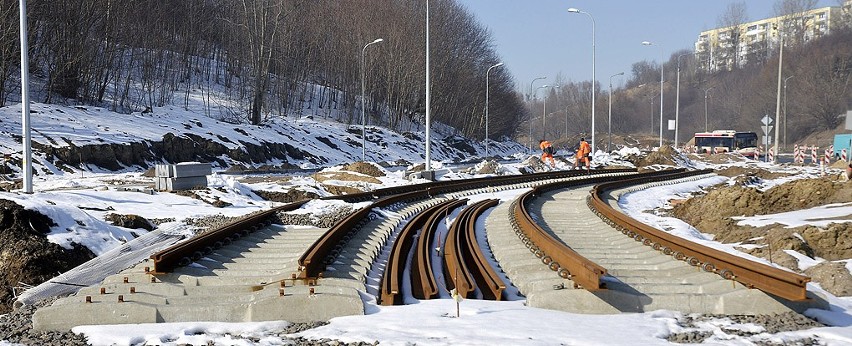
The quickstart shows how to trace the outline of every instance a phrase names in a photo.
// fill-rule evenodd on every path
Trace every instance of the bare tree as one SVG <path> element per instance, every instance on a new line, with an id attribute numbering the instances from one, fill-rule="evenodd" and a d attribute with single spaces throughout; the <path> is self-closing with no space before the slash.
<path id="1" fill-rule="evenodd" d="M 719 46 L 713 47 L 714 54 L 713 58 L 722 69 L 732 70 L 739 67 L 739 56 L 743 26 L 748 20 L 746 2 L 731 2 L 718 20 L 719 27 L 725 29 L 720 33 L 719 42 Z"/>
<path id="2" fill-rule="evenodd" d="M 808 39 L 807 35 L 807 23 L 809 19 L 805 14 L 816 7 L 818 0 L 777 0 L 773 7 L 777 17 L 782 17 L 781 27 L 779 28 L 784 34 L 786 39 L 790 44 L 801 45 Z"/>

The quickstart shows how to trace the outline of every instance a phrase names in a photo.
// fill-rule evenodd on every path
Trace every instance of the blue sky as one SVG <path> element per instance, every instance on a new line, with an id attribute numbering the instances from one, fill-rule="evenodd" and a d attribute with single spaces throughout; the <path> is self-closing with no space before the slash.
<path id="1" fill-rule="evenodd" d="M 718 19 L 732 1 L 662 0 L 647 1 L 625 0 L 526 0 L 457 0 L 474 14 L 481 24 L 491 31 L 497 52 L 515 79 L 517 88 L 526 92 L 533 78 L 547 76 L 546 80 L 534 82 L 536 86 L 552 83 L 559 72 L 566 79 L 574 81 L 590 80 L 592 76 L 592 23 L 587 15 L 567 12 L 568 8 L 575 7 L 592 15 L 595 21 L 596 65 L 596 78 L 605 89 L 611 75 L 624 71 L 625 77 L 615 76 L 612 84 L 617 85 L 630 74 L 632 63 L 644 60 L 660 63 L 663 54 L 667 59 L 673 52 L 684 49 L 692 50 L 696 39 L 701 31 L 717 27 Z M 748 20 L 757 20 L 774 16 L 774 0 L 747 0 L 746 4 L 748 12 Z M 837 0 L 819 0 L 818 7 L 838 6 Z M 656 46 L 642 46 L 641 41 L 652 41 Z"/>

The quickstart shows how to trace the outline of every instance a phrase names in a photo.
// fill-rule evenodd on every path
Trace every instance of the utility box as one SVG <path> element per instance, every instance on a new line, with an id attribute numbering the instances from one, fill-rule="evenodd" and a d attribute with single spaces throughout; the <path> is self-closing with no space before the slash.
<path id="1" fill-rule="evenodd" d="M 852 155 L 852 134 L 836 134 L 834 138 L 833 147 L 834 145 L 834 152 L 832 153 L 835 159 L 840 158 L 842 150 L 845 148 L 847 155 Z"/>
<path id="2" fill-rule="evenodd" d="M 210 163 L 204 163 L 191 162 L 187 163 L 180 163 L 172 165 L 162 164 L 155 165 L 155 189 L 158 191 L 170 191 L 187 190 L 207 187 L 207 181 L 206 176 L 212 173 L 212 169 Z"/>

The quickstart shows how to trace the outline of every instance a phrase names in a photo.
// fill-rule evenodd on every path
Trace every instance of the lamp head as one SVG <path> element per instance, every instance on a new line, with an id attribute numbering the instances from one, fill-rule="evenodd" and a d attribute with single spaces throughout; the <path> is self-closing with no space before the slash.
<path id="1" fill-rule="evenodd" d="M 492 66 L 493 67 L 498 67 L 503 65 L 505 63 L 501 62 L 499 63 L 498 63 Z"/>
<path id="2" fill-rule="evenodd" d="M 640 44 L 644 45 L 649 46 L 653 45 L 653 43 L 649 41 L 644 41 Z"/>
<path id="3" fill-rule="evenodd" d="M 619 75 L 624 75 L 624 72 L 620 72 L 620 73 L 615 74 L 618 75 L 621 76 Z"/>
<path id="4" fill-rule="evenodd" d="M 379 38 L 377 39 L 372 42 L 371 41 L 371 45 L 373 43 L 378 43 L 383 41 L 383 38 Z"/>
<path id="5" fill-rule="evenodd" d="M 580 13 L 581 11 L 579 9 L 575 8 L 569 8 L 568 11 L 570 13 Z"/>

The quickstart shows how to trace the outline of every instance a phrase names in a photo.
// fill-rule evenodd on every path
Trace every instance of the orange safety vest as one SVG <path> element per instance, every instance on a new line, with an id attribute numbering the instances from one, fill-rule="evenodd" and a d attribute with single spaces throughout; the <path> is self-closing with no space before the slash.
<path id="1" fill-rule="evenodd" d="M 577 155 L 579 157 L 583 157 L 590 153 L 591 150 L 589 144 L 585 141 L 581 141 L 580 144 Z"/>

